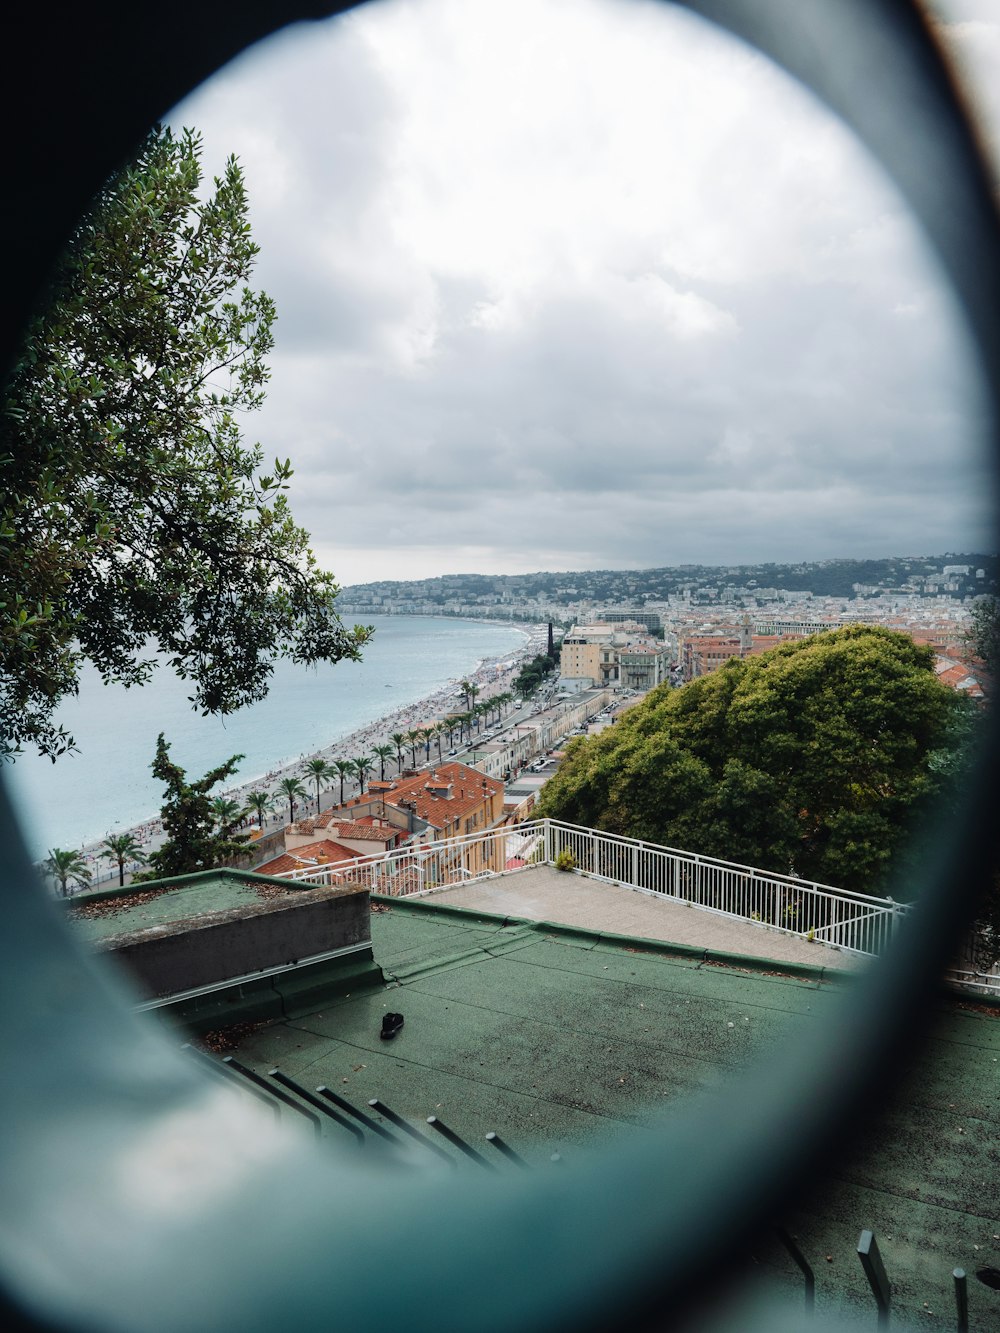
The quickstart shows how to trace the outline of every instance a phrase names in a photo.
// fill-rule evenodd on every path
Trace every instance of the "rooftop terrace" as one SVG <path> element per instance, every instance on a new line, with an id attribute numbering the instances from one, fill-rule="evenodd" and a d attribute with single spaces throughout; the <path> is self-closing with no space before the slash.
<path id="1" fill-rule="evenodd" d="M 637 891 L 621 884 L 600 882 L 584 876 L 568 875 L 548 865 L 531 865 L 514 874 L 480 879 L 475 882 L 436 891 L 428 901 L 535 921 L 559 923 L 591 931 L 642 937 L 704 950 L 805 965 L 819 969 L 856 970 L 867 965 L 865 958 L 725 915 L 693 909 L 691 905 Z"/>
<path id="2" fill-rule="evenodd" d="M 545 1167 L 555 1151 L 569 1164 L 588 1158 L 599 1145 L 657 1121 L 657 1112 L 726 1093 L 744 1070 L 767 1063 L 786 1042 L 812 1030 L 817 1045 L 829 1041 L 850 975 L 761 963 L 705 961 L 661 942 L 513 920 L 446 905 L 439 898 L 387 903 L 371 919 L 375 957 L 385 973 L 386 986 L 329 997 L 316 1012 L 258 1029 L 238 1043 L 237 1058 L 264 1074 L 275 1065 L 310 1089 L 324 1084 L 363 1108 L 376 1097 L 427 1135 L 426 1116 L 436 1116 L 482 1151 L 485 1133 L 495 1129 L 531 1163 Z M 1000 1264 L 1000 1191 L 995 1150 L 1000 1137 L 1000 1021 L 952 1003 L 943 1003 L 929 1041 L 888 1112 L 859 1127 L 855 1149 L 809 1191 L 796 1215 L 783 1219 L 817 1272 L 817 1309 L 837 1310 L 841 1326 L 873 1327 L 875 1309 L 854 1250 L 862 1227 L 875 1230 L 894 1289 L 895 1326 L 953 1327 L 952 1269 Z M 764 1235 L 751 1260 L 753 1288 L 799 1295 L 802 1278 L 776 1241 Z M 1000 1293 L 971 1281 L 972 1329 L 1000 1324 Z M 405 1026 L 390 1043 L 379 1038 L 385 1012 L 402 1012 Z"/>
<path id="3" fill-rule="evenodd" d="M 539 825 L 490 832 L 502 872 L 468 876 L 464 845 L 392 854 L 343 871 L 332 866 L 289 881 L 224 870 L 145 890 L 89 895 L 77 925 L 98 949 L 117 949 L 180 928 L 179 959 L 206 929 L 278 916 L 303 927 L 281 937 L 270 975 L 254 978 L 241 929 L 227 947 L 240 949 L 225 999 L 204 1011 L 219 1025 L 234 994 L 239 1019 L 271 1018 L 209 1037 L 211 1049 L 228 1049 L 276 1093 L 275 1068 L 307 1091 L 325 1087 L 367 1115 L 373 1098 L 426 1140 L 412 1160 L 459 1153 L 426 1125 L 431 1115 L 486 1154 L 485 1135 L 494 1130 L 531 1165 L 547 1171 L 554 1152 L 567 1164 L 597 1162 L 602 1144 L 621 1142 L 726 1098 L 746 1074 L 773 1066 L 792 1045 L 828 1051 L 833 1066 L 845 1059 L 840 1006 L 875 959 L 858 948 L 831 946 L 794 927 L 827 916 L 825 930 L 857 944 L 886 939 L 897 917 L 890 903 L 583 830 Z M 952 1268 L 1000 1268 L 1000 1200 L 995 1145 L 1000 1137 L 1000 1029 L 994 1013 L 950 1001 L 935 1015 L 933 1036 L 913 1065 L 888 1111 L 858 1125 L 854 1146 L 808 1183 L 797 1210 L 782 1217 L 816 1271 L 819 1308 L 864 1328 L 871 1320 L 873 1303 L 854 1250 L 862 1228 L 875 1230 L 893 1284 L 896 1326 L 950 1327 Z M 764 1231 L 746 1255 L 751 1293 L 801 1301 L 801 1276 L 772 1231 Z M 298 981 L 319 941 L 311 913 L 342 898 L 353 902 L 348 949 L 328 949 L 318 972 Z M 973 1280 L 971 1328 L 992 1328 L 1000 1319 L 1000 1294 Z M 580 865 L 568 873 L 535 859 L 569 846 Z M 379 1035 L 387 1012 L 403 1013 L 403 1027 L 391 1042 Z M 342 1148 L 354 1146 L 341 1125 L 323 1120 L 323 1135 Z M 886 919 L 890 926 L 874 935 L 846 933 Z M 241 1009 L 244 1000 L 262 997 L 254 1011 Z M 784 1115 L 803 1113 L 789 1100 Z M 365 931 L 353 919 L 363 907 Z"/>

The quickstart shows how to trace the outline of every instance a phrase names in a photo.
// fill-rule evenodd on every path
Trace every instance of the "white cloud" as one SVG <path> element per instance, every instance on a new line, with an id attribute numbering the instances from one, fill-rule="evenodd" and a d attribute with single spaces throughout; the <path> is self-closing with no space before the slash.
<path id="1" fill-rule="evenodd" d="M 966 550 L 985 539 L 981 409 L 960 327 L 916 232 L 895 196 L 845 129 L 763 58 L 684 13 L 642 0 L 385 0 L 259 48 L 193 97 L 176 118 L 202 126 L 213 170 L 231 150 L 244 161 L 261 255 L 260 281 L 279 304 L 278 342 L 268 403 L 249 430 L 298 466 L 293 503 L 342 581 L 471 569 L 538 569 L 850 554 L 934 546 Z M 993 37 L 977 28 L 954 36 L 986 57 Z"/>

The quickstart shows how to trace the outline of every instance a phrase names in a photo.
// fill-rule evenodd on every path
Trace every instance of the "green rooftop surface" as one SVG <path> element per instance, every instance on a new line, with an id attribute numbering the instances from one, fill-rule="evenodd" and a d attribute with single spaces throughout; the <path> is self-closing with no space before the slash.
<path id="1" fill-rule="evenodd" d="M 110 892 L 77 895 L 68 905 L 74 926 L 86 939 L 97 940 L 245 906 L 259 906 L 263 900 L 257 885 L 274 886 L 276 881 L 229 870 L 200 872 L 177 880 L 176 886 L 164 891 L 161 881 Z"/>
<path id="2" fill-rule="evenodd" d="M 310 1089 L 325 1083 L 363 1109 L 374 1096 L 428 1134 L 426 1116 L 435 1115 L 482 1150 L 484 1134 L 494 1129 L 530 1162 L 544 1164 L 557 1150 L 566 1162 L 581 1162 L 608 1137 L 629 1133 L 656 1109 L 736 1088 L 739 1073 L 803 1028 L 824 1040 L 824 1023 L 836 1021 L 838 996 L 851 980 L 820 980 L 755 966 L 725 966 L 673 954 L 664 945 L 487 917 L 414 901 L 372 915 L 374 952 L 388 986 L 333 997 L 313 1014 L 271 1024 L 244 1037 L 237 1058 L 265 1073 L 275 1065 Z M 817 1271 L 817 1311 L 847 1302 L 840 1316 L 874 1328 L 874 1308 L 854 1249 L 862 1228 L 874 1229 L 894 1288 L 895 1327 L 954 1328 L 951 1270 L 958 1264 L 968 1271 L 971 1329 L 1000 1328 L 1000 1294 L 975 1280 L 976 1268 L 1000 1265 L 1000 1018 L 943 1002 L 934 1033 L 892 1107 L 863 1128 L 864 1147 L 837 1164 L 812 1203 L 785 1221 Z M 797 1270 L 779 1248 L 764 1244 L 755 1258 L 756 1283 L 802 1289 Z M 393 1041 L 380 1040 L 382 1015 L 401 1011 L 405 1025 Z"/>

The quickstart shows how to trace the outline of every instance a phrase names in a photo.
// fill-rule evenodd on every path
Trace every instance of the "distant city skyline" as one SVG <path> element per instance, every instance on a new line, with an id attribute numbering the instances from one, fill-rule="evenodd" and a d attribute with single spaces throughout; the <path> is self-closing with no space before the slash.
<path id="1" fill-rule="evenodd" d="M 467 578 L 521 579 L 533 577 L 569 577 L 583 574 L 602 573 L 632 575 L 663 571 L 715 570 L 732 572 L 771 567 L 788 569 L 856 563 L 940 561 L 955 559 L 996 561 L 1000 556 L 998 551 L 969 551 L 922 552 L 893 552 L 887 555 L 862 554 L 828 557 L 817 560 L 800 559 L 743 561 L 729 560 L 720 562 L 704 561 L 687 561 L 661 566 L 607 566 L 600 569 L 565 569 L 555 568 L 527 570 L 494 570 L 486 572 L 460 569 L 445 570 L 440 573 L 397 580 L 371 579 L 370 583 L 395 582 L 427 582 L 439 579 L 447 580 Z M 364 586 L 364 583 L 344 586 Z"/>
<path id="2" fill-rule="evenodd" d="M 327 22 L 298 26 L 248 53 L 190 97 L 169 119 L 202 129 L 209 175 L 234 151 L 245 166 L 255 236 L 261 246 L 258 283 L 276 299 L 279 320 L 267 403 L 245 432 L 297 468 L 290 499 L 321 560 L 343 584 L 461 572 L 498 573 L 883 556 L 918 547 L 960 551 L 992 546 L 993 480 L 986 462 L 984 409 L 959 318 L 905 207 L 846 129 L 768 61 L 687 13 L 645 0 L 385 0 Z M 945 43 L 971 73 L 991 146 L 1000 120 L 1000 13 L 980 0 L 940 0 L 934 6 Z"/>
<path id="3" fill-rule="evenodd" d="M 345 587 L 341 604 L 345 615 L 362 618 L 370 612 L 491 617 L 515 620 L 556 618 L 563 621 L 578 608 L 633 608 L 636 618 L 645 618 L 642 608 L 671 607 L 670 615 L 689 605 L 752 609 L 775 603 L 802 604 L 801 620 L 815 618 L 817 608 L 830 603 L 849 604 L 853 613 L 888 598 L 923 613 L 952 605 L 958 618 L 966 619 L 972 599 L 985 594 L 996 596 L 1000 573 L 1000 558 L 995 554 L 969 552 L 894 557 L 889 559 L 712 565 L 694 564 L 635 570 L 556 570 L 501 574 L 457 573 L 410 581 L 385 580 Z"/>

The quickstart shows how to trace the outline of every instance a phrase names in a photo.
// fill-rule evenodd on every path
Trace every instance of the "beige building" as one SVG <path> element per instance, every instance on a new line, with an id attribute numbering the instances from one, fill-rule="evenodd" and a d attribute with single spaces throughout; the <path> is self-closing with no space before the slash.
<path id="1" fill-rule="evenodd" d="M 628 646 L 618 651 L 618 668 L 620 684 L 626 688 L 644 691 L 649 690 L 669 678 L 671 663 L 671 654 L 662 645 L 656 646 L 645 644 Z"/>
<path id="2" fill-rule="evenodd" d="M 618 685 L 636 689 L 648 689 L 668 677 L 672 655 L 663 642 L 650 635 L 646 626 L 637 622 L 625 621 L 614 625 L 600 622 L 572 627 L 563 640 L 560 664 L 560 676 L 565 681 L 588 682 L 596 687 L 605 688 Z"/>

